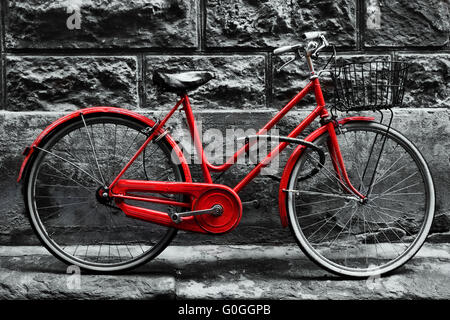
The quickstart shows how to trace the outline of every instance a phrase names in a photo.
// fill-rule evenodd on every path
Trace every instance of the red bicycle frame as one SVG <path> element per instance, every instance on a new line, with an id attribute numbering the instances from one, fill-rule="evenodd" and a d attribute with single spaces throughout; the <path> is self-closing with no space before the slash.
<path id="1" fill-rule="evenodd" d="M 212 182 L 211 172 L 223 172 L 229 169 L 241 155 L 248 152 L 252 144 L 248 142 L 242 147 L 222 165 L 214 165 L 209 162 L 205 155 L 188 96 L 185 94 L 161 121 L 156 123 L 145 117 L 125 109 L 105 107 L 97 107 L 80 110 L 59 119 L 47 127 L 38 137 L 31 146 L 26 148 L 24 152 L 25 158 L 22 164 L 18 179 L 19 182 L 36 147 L 40 145 L 50 133 L 54 131 L 58 126 L 83 114 L 102 113 L 117 113 L 132 117 L 145 123 L 152 128 L 151 133 L 129 161 L 109 186 L 102 186 L 108 189 L 109 196 L 120 202 L 121 208 L 127 215 L 159 224 L 197 232 L 207 232 L 200 228 L 193 216 L 183 218 L 182 223 L 177 224 L 169 217 L 168 213 L 127 205 L 123 200 L 133 200 L 170 205 L 192 210 L 196 199 L 200 194 L 214 188 L 240 204 L 240 200 L 237 194 L 249 183 L 280 153 L 288 146 L 289 142 L 282 141 L 274 148 L 233 188 Z M 317 104 L 314 110 L 296 127 L 289 133 L 288 138 L 295 138 L 318 117 L 324 120 L 325 124 L 304 139 L 311 142 L 321 134 L 328 132 L 330 139 L 328 145 L 331 158 L 337 177 L 346 191 L 362 199 L 365 197 L 352 186 L 347 175 L 337 139 L 335 128 L 338 124 L 350 121 L 373 121 L 373 117 L 351 117 L 336 121 L 327 119 L 329 114 L 326 108 L 318 77 L 313 76 L 308 84 L 264 126 L 257 132 L 257 136 L 263 134 L 271 129 L 300 101 L 310 92 L 314 92 Z M 186 182 L 171 183 L 158 181 L 124 180 L 120 178 L 154 138 L 165 135 L 166 139 L 175 150 L 185 175 Z M 181 105 L 184 110 L 191 136 L 200 159 L 204 182 L 200 183 L 191 182 L 189 167 L 179 147 L 165 131 L 163 127 Z M 282 190 L 286 187 L 290 173 L 296 161 L 306 147 L 299 145 L 293 152 L 286 165 L 280 183 L 279 201 L 280 217 L 283 226 L 287 226 L 287 216 L 285 207 L 286 195 Z M 127 194 L 131 191 L 137 191 L 157 193 L 185 194 L 184 201 L 176 201 L 162 197 Z"/>
<path id="2" fill-rule="evenodd" d="M 145 201 L 165 204 L 189 208 L 190 203 L 169 200 L 157 197 L 130 196 L 114 192 L 114 188 L 126 171 L 147 146 L 155 137 L 164 133 L 164 125 L 181 105 L 185 113 L 188 125 L 197 153 L 200 157 L 204 183 L 209 184 L 213 184 L 211 177 L 211 171 L 220 172 L 228 170 L 236 161 L 241 155 L 249 150 L 250 146 L 248 142 L 223 164 L 217 166 L 210 163 L 205 155 L 190 103 L 188 95 L 185 94 L 162 120 L 158 123 L 150 135 L 109 186 L 110 196 L 116 198 Z M 299 101 L 301 101 L 309 92 L 313 91 L 317 102 L 316 108 L 295 128 L 290 133 L 287 137 L 291 138 L 295 138 L 318 117 L 323 119 L 328 117 L 329 114 L 326 108 L 319 80 L 315 77 L 284 107 L 262 128 L 258 131 L 257 136 L 273 128 Z M 330 152 L 338 178 L 344 181 L 350 192 L 361 198 L 365 198 L 352 185 L 347 175 L 337 139 L 334 121 L 329 121 L 325 125 L 330 137 Z M 242 189 L 258 175 L 263 168 L 271 162 L 273 158 L 283 151 L 290 142 L 282 142 L 269 152 L 265 158 L 261 161 L 235 186 L 231 189 L 238 194 Z M 191 194 L 198 184 L 194 183 L 184 183 L 166 184 L 163 189 L 153 187 L 159 182 L 145 181 L 129 181 L 147 191 Z M 162 215 L 158 212 L 158 222 L 173 225 L 166 214 Z M 122 186 L 127 185 L 128 181 L 123 181 Z M 142 214 L 138 216 L 142 219 Z"/>
<path id="3" fill-rule="evenodd" d="M 223 164 L 219 166 L 212 165 L 206 158 L 195 121 L 188 95 L 183 95 L 177 103 L 156 127 L 152 133 L 129 161 L 109 186 L 109 190 L 112 190 L 114 186 L 130 166 L 153 139 L 158 135 L 164 132 L 163 128 L 165 124 L 182 104 L 185 113 L 189 129 L 197 152 L 200 157 L 203 176 L 205 183 L 212 183 L 211 175 L 210 171 L 222 172 L 228 170 L 236 161 L 241 155 L 249 150 L 249 143 L 247 143 Z M 309 125 L 319 116 L 322 118 L 328 117 L 328 112 L 326 109 L 319 81 L 317 78 L 313 80 L 302 90 L 262 128 L 258 131 L 257 135 L 267 131 L 274 127 L 304 96 L 312 90 L 314 91 L 318 105 L 309 116 L 304 119 L 287 137 L 295 138 Z M 282 142 L 274 149 L 248 173 L 246 177 L 235 186 L 233 189 L 237 194 L 250 182 L 257 176 L 263 167 L 269 163 L 272 159 L 286 148 L 288 144 L 287 142 Z M 333 146 L 338 149 L 337 141 L 333 141 Z M 330 128 L 333 132 L 335 127 L 331 124 Z"/>

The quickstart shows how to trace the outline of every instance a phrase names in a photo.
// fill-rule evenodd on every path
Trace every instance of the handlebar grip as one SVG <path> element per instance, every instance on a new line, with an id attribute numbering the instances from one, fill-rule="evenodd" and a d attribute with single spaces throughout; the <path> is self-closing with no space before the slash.
<path id="1" fill-rule="evenodd" d="M 284 46 L 279 48 L 278 48 L 273 51 L 273 54 L 277 55 L 287 52 L 292 51 L 292 47 L 294 46 Z"/>
<path id="2" fill-rule="evenodd" d="M 295 45 L 289 46 L 285 46 L 278 48 L 273 51 L 273 54 L 277 55 L 282 54 L 288 52 L 294 51 L 301 47 L 300 43 Z"/>
<path id="3" fill-rule="evenodd" d="M 320 38 L 322 35 L 326 35 L 326 32 L 322 31 L 313 31 L 311 32 L 305 32 L 302 36 L 303 39 L 306 40 L 312 40 Z"/>

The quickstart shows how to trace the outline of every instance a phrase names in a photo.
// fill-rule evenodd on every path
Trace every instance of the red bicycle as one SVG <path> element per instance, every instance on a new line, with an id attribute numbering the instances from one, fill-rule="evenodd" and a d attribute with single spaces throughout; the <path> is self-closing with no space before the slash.
<path id="1" fill-rule="evenodd" d="M 333 69 L 336 101 L 329 112 L 326 108 L 319 79 L 326 70 L 314 71 L 313 59 L 325 48 L 330 46 L 322 32 L 310 32 L 303 37 L 308 41 L 305 57 L 311 74 L 309 83 L 254 136 L 248 137 L 242 147 L 222 165 L 213 165 L 206 159 L 187 92 L 209 81 L 214 75 L 205 71 L 174 73 L 154 72 L 154 82 L 165 90 L 179 94 L 181 98 L 162 120 L 155 121 L 131 111 L 109 107 L 96 107 L 79 110 L 61 118 L 48 126 L 24 152 L 25 157 L 18 180 L 23 180 L 24 198 L 32 226 L 44 246 L 55 256 L 65 262 L 93 271 L 112 272 L 133 268 L 154 258 L 169 244 L 179 230 L 221 235 L 232 230 L 238 225 L 242 215 L 242 204 L 238 193 L 290 144 L 297 145 L 286 163 L 279 186 L 279 212 L 283 227 L 289 226 L 302 251 L 320 266 L 336 274 L 357 277 L 379 275 L 396 269 L 413 257 L 424 243 L 433 219 L 435 198 L 432 176 L 425 160 L 416 147 L 400 133 L 389 126 L 376 122 L 374 117 L 355 116 L 338 119 L 333 111 L 388 110 L 402 101 L 407 67 L 406 63 L 382 61 L 344 64 Z M 279 143 L 234 187 L 213 183 L 210 172 L 223 172 L 229 169 L 239 157 L 248 153 L 255 137 L 262 139 L 278 139 Z M 201 160 L 203 182 L 193 182 L 189 166 L 181 149 L 164 127 L 179 107 L 184 111 L 195 147 Z M 314 93 L 318 105 L 289 135 L 280 137 L 266 135 L 292 108 L 310 92 Z M 300 59 L 302 44 L 277 48 L 273 54 L 292 53 L 296 56 L 287 63 Z M 322 125 L 302 140 L 297 137 L 318 117 Z"/>

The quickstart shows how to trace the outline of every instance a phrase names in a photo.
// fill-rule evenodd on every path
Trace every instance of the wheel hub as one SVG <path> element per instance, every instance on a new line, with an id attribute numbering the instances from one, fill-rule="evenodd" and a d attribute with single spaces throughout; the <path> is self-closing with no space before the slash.
<path id="1" fill-rule="evenodd" d="M 199 196 L 199 197 L 194 204 L 193 209 L 195 210 L 216 209 L 211 214 L 195 215 L 195 219 L 202 229 L 210 233 L 217 234 L 228 232 L 235 228 L 241 219 L 242 213 L 242 205 L 240 200 L 237 195 L 229 191 L 217 188 L 218 189 L 213 188 Z"/>
<path id="2" fill-rule="evenodd" d="M 98 202 L 105 205 L 110 203 L 112 200 L 111 196 L 110 198 L 109 195 L 108 188 L 104 187 L 99 187 L 96 191 L 96 198 Z"/>

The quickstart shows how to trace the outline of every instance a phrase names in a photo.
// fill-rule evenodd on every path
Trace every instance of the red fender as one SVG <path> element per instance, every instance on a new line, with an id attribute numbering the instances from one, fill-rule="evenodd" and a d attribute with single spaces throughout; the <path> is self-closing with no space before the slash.
<path id="1" fill-rule="evenodd" d="M 45 128 L 32 144 L 23 151 L 25 158 L 21 166 L 17 181 L 20 182 L 29 161 L 34 151 L 34 147 L 39 145 L 43 142 L 45 138 L 58 128 L 62 124 L 80 116 L 80 114 L 86 115 L 96 113 L 108 113 L 125 115 L 141 121 L 149 126 L 153 126 L 155 122 L 148 118 L 135 112 L 121 108 L 100 106 L 102 107 L 94 107 L 78 110 L 58 119 Z M 192 180 L 188 164 L 181 150 L 178 145 L 168 133 L 165 138 L 174 149 L 179 159 L 182 166 L 186 182 L 191 182 Z"/>
<path id="2" fill-rule="evenodd" d="M 287 196 L 283 189 L 286 189 L 288 184 L 289 178 L 295 164 L 305 148 L 303 145 L 299 145 L 293 152 L 287 162 L 282 175 L 280 183 L 279 192 L 279 211 L 280 215 L 281 223 L 283 227 L 288 227 L 288 222 L 286 206 L 286 200 Z M 354 116 L 356 117 L 349 117 L 338 120 L 339 124 L 344 124 L 348 122 L 361 121 L 372 121 L 376 118 L 372 117 Z M 303 140 L 307 141 L 312 142 L 320 136 L 327 131 L 326 126 L 322 126 L 314 131 Z"/>

